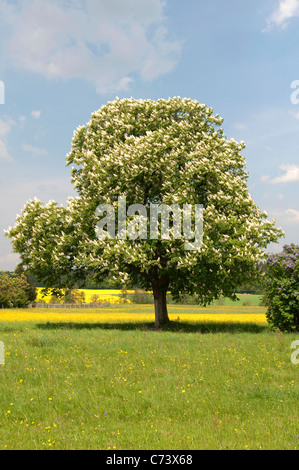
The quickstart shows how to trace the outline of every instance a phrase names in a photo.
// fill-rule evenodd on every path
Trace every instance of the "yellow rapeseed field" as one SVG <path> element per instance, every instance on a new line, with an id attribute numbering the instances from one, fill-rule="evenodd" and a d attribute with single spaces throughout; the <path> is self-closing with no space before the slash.
<path id="1" fill-rule="evenodd" d="M 105 303 L 116 304 L 123 303 L 123 299 L 119 296 L 122 294 L 122 290 L 107 289 L 78 289 L 79 292 L 83 292 L 85 295 L 85 303 L 89 303 L 93 301 L 93 296 L 96 295 L 99 297 L 98 302 Z M 38 294 L 37 295 L 36 301 L 39 302 L 43 301 L 47 303 L 51 302 L 51 295 L 42 296 L 42 288 L 38 287 L 37 290 Z M 128 299 L 126 303 L 131 303 Z M 62 293 L 65 290 L 61 289 Z M 126 291 L 129 292 L 134 292 L 132 291 Z"/>
<path id="2" fill-rule="evenodd" d="M 124 310 L 120 310 L 115 307 L 114 308 L 92 309 L 32 309 L 22 310 L 6 309 L 0 310 L 0 322 L 35 322 L 40 323 L 49 322 L 60 323 L 58 322 L 87 323 L 120 323 L 141 322 L 145 323 L 154 321 L 154 312 L 150 313 L 127 312 Z M 250 323 L 267 324 L 266 315 L 262 313 L 239 314 L 235 313 L 190 313 L 180 313 L 179 315 L 175 313 L 169 313 L 170 320 L 175 321 L 195 323 L 200 322 L 200 323 L 207 322 Z"/>

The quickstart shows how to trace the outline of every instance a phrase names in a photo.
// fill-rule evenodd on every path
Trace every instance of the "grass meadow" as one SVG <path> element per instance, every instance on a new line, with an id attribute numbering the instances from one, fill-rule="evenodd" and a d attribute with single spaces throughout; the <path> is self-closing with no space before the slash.
<path id="1" fill-rule="evenodd" d="M 291 342 L 298 339 L 298 335 L 270 331 L 265 318 L 265 307 L 254 305 L 215 305 L 205 308 L 189 305 L 169 305 L 171 324 L 164 329 L 154 330 L 154 306 L 128 304 L 92 309 L 50 309 L 0 310 L 0 339 L 5 344 L 5 364 L 0 366 L 0 450 L 34 449 L 77 450 L 81 449 L 118 450 L 209 450 L 298 449 L 299 437 L 299 391 L 298 384 L 299 366 L 291 363 Z"/>

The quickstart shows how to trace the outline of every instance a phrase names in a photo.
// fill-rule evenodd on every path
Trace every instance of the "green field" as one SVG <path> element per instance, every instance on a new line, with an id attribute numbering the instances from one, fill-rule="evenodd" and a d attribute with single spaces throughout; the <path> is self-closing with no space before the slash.
<path id="1" fill-rule="evenodd" d="M 159 449 L 172 450 L 185 449 L 297 449 L 299 440 L 299 395 L 298 380 L 299 366 L 291 363 L 291 342 L 298 338 L 298 334 L 284 334 L 270 331 L 266 324 L 228 323 L 174 322 L 165 330 L 155 331 L 151 322 L 101 323 L 50 322 L 40 322 L 2 321 L 0 312 L 0 339 L 5 345 L 5 364 L 0 366 L 1 395 L 0 412 L 0 449 Z M 252 314 L 264 312 L 264 307 L 226 307 L 213 305 L 205 310 L 213 315 L 225 311 Z M 124 305 L 119 307 L 125 318 L 126 313 L 139 312 L 145 314 L 153 311 L 151 306 Z M 195 306 L 170 306 L 169 313 L 195 313 Z"/>
<path id="2" fill-rule="evenodd" d="M 240 306 L 241 305 L 256 306 L 260 306 L 262 301 L 262 295 L 256 294 L 237 294 L 238 300 L 234 301 L 231 300 L 226 298 L 222 299 L 219 300 L 214 302 L 215 305 L 219 304 L 228 305 L 236 305 Z"/>

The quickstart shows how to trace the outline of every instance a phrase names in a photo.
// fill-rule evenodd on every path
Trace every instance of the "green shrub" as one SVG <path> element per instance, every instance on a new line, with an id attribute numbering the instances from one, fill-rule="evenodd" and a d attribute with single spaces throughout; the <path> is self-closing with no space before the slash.
<path id="1" fill-rule="evenodd" d="M 80 291 L 76 288 L 72 289 L 70 289 L 65 292 L 63 299 L 63 303 L 68 304 L 72 304 L 72 303 L 76 304 L 80 304 L 85 303 L 85 293 Z"/>
<path id="2" fill-rule="evenodd" d="M 299 246 L 294 244 L 283 246 L 283 251 L 278 254 L 269 256 L 267 263 L 267 269 L 264 277 L 265 291 L 264 299 L 267 310 L 267 317 L 268 321 L 273 328 L 283 331 L 299 331 Z"/>
<path id="3" fill-rule="evenodd" d="M 152 294 L 145 291 L 141 289 L 135 289 L 134 293 L 127 294 L 127 298 L 132 302 L 136 304 L 153 304 L 154 302 L 154 298 Z"/>
<path id="4" fill-rule="evenodd" d="M 29 283 L 25 274 L 10 274 L 2 272 L 0 275 L 0 307 L 7 308 L 17 307 L 22 308 L 29 306 L 30 301 L 34 300 L 35 296 L 33 295 L 31 287 Z"/>
<path id="5" fill-rule="evenodd" d="M 223 297 L 221 297 L 217 299 L 215 303 L 217 304 L 215 305 L 221 306 L 225 305 L 225 298 Z"/>
<path id="6" fill-rule="evenodd" d="M 153 294 L 145 291 L 141 289 L 135 289 L 134 293 L 126 294 L 126 298 L 130 300 L 132 302 L 136 304 L 152 304 L 154 303 L 154 299 Z M 196 298 L 195 295 L 183 294 L 182 295 L 180 299 L 181 300 L 174 300 L 170 293 L 168 293 L 167 296 L 167 304 L 193 305 L 197 304 Z"/>
<path id="7" fill-rule="evenodd" d="M 244 300 L 242 304 L 244 306 L 252 306 L 252 301 L 250 300 Z"/>

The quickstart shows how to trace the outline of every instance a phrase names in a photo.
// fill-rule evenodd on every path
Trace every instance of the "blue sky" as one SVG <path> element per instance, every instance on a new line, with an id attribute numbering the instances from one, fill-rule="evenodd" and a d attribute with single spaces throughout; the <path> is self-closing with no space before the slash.
<path id="1" fill-rule="evenodd" d="M 18 262 L 18 256 L 12 253 L 10 242 L 4 236 L 4 230 L 11 226 L 27 201 L 36 197 L 46 203 L 53 199 L 62 204 L 74 193 L 70 181 L 70 169 L 65 167 L 65 158 L 70 149 L 74 129 L 88 122 L 92 112 L 117 96 L 147 99 L 169 98 L 174 96 L 189 97 L 212 107 L 224 120 L 223 126 L 227 137 L 245 141 L 246 148 L 243 152 L 247 163 L 249 190 L 257 205 L 286 232 L 277 246 L 269 247 L 271 251 L 279 251 L 284 243 L 299 242 L 299 0 L 158 0 L 0 0 L 0 269 L 13 270 Z"/>

